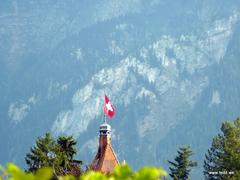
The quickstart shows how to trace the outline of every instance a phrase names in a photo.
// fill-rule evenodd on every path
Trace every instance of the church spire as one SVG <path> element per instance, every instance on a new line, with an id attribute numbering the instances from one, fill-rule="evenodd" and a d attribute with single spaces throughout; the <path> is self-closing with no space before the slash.
<path id="1" fill-rule="evenodd" d="M 112 172 L 115 166 L 119 164 L 119 162 L 113 149 L 111 143 L 111 126 L 105 122 L 107 121 L 105 119 L 104 122 L 101 126 L 100 124 L 99 133 L 99 144 L 98 148 L 97 153 L 90 167 L 91 170 L 99 171 L 104 173 L 108 173 Z"/>

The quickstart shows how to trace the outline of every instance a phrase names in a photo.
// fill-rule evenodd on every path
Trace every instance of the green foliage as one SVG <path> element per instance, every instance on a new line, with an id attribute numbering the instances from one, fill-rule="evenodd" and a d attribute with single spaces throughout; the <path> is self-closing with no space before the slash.
<path id="1" fill-rule="evenodd" d="M 116 167 L 113 173 L 105 175 L 99 172 L 89 171 L 84 174 L 78 178 L 77 178 L 73 176 L 66 175 L 68 176 L 58 176 L 57 179 L 62 180 L 115 180 L 157 180 L 162 177 L 166 177 L 167 175 L 166 171 L 160 168 L 160 169 L 153 167 L 144 167 L 134 173 L 128 165 L 124 164 Z M 5 179 L 12 180 L 49 180 L 53 178 L 53 172 L 52 168 L 48 168 L 46 167 L 38 169 L 36 172 L 24 172 L 18 168 L 18 167 L 13 164 L 9 163 L 7 166 L 6 171 L 3 167 L 0 172 L 5 173 Z M 0 175 L 3 177 L 1 174 Z"/>
<path id="2" fill-rule="evenodd" d="M 187 180 L 189 177 L 190 172 L 193 167 L 197 166 L 197 162 L 190 160 L 189 159 L 190 156 L 193 155 L 192 151 L 189 146 L 185 147 L 181 147 L 178 149 L 181 149 L 177 151 L 178 153 L 178 154 L 174 160 L 176 161 L 174 162 L 168 161 L 172 167 L 169 167 L 170 171 L 171 171 L 170 176 L 175 180 Z"/>
<path id="3" fill-rule="evenodd" d="M 31 148 L 30 153 L 27 154 L 25 159 L 28 166 L 29 167 L 27 171 L 32 172 L 34 172 L 43 167 L 52 167 L 55 175 L 64 175 L 68 174 L 71 170 L 72 165 L 76 166 L 77 165 L 73 163 L 73 158 L 77 151 L 76 150 L 75 146 L 77 143 L 73 138 L 72 136 L 65 137 L 63 136 L 59 137 L 56 141 L 52 138 L 50 133 L 46 133 L 44 137 L 39 137 L 36 142 L 35 146 Z M 81 166 L 82 162 L 78 161 Z M 80 170 L 80 165 L 79 167 L 79 172 Z"/>
<path id="4" fill-rule="evenodd" d="M 204 174 L 207 179 L 240 179 L 240 118 L 237 118 L 235 121 L 231 122 L 227 121 L 223 123 L 222 122 L 221 132 L 216 136 L 213 139 L 211 147 L 205 156 L 204 167 Z"/>
<path id="5" fill-rule="evenodd" d="M 165 176 L 168 174 L 164 171 L 162 170 L 164 169 L 158 169 L 154 167 L 143 167 L 134 174 L 134 178 L 132 179 L 139 180 L 146 180 L 146 179 L 150 180 L 154 180 L 159 179 L 159 177 Z"/>
<path id="6" fill-rule="evenodd" d="M 116 179 L 124 179 L 129 180 L 133 178 L 132 170 L 131 169 L 128 165 L 124 164 L 125 165 L 118 166 L 116 167 L 112 175 L 113 178 Z"/>
<path id="7" fill-rule="evenodd" d="M 33 172 L 34 172 L 38 169 L 45 166 L 53 166 L 57 167 L 57 166 L 60 162 L 59 163 L 59 159 L 52 157 L 53 156 L 57 153 L 58 153 L 60 149 L 58 145 L 57 147 L 53 139 L 49 133 L 46 133 L 44 137 L 40 137 L 36 142 L 36 144 L 32 149 L 31 147 L 30 153 L 27 154 L 25 159 L 27 164 L 29 167 L 28 171 Z"/>
<path id="8" fill-rule="evenodd" d="M 99 172 L 89 171 L 89 172 L 80 177 L 80 180 L 106 180 L 109 178 L 103 174 Z"/>
<path id="9" fill-rule="evenodd" d="M 60 159 L 61 157 L 61 162 L 60 166 L 68 171 L 69 171 L 71 167 L 71 163 L 73 160 L 74 155 L 77 153 L 76 147 L 75 147 L 77 143 L 72 136 L 64 137 L 66 136 L 59 136 L 57 140 L 57 146 L 61 147 L 60 148 L 60 153 L 59 151 L 57 155 Z M 82 164 L 82 162 L 79 163 Z"/>
<path id="10" fill-rule="evenodd" d="M 57 142 L 60 146 L 62 154 L 63 152 L 65 156 L 66 154 L 67 159 L 69 160 L 73 160 L 73 156 L 77 153 L 77 151 L 75 147 L 75 146 L 77 143 L 72 136 L 64 137 L 66 136 L 60 136 L 59 138 L 58 136 Z"/>
<path id="11" fill-rule="evenodd" d="M 7 165 L 7 171 L 9 175 L 9 180 L 48 180 L 52 178 L 53 177 L 53 173 L 51 169 L 49 168 L 42 168 L 38 170 L 37 170 L 35 174 L 31 173 L 28 173 L 24 172 L 17 167 L 16 165 L 10 163 L 8 164 Z"/>

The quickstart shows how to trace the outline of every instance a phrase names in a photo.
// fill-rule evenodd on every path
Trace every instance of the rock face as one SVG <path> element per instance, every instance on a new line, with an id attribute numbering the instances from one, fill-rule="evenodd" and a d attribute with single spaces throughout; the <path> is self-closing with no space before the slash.
<path id="1" fill-rule="evenodd" d="M 236 97 L 240 95 L 239 75 L 240 65 L 239 59 L 240 31 L 239 21 L 240 15 L 240 2 L 235 0 L 224 1 L 182 0 L 171 1 L 165 0 L 151 0 L 147 2 L 142 0 L 82 1 L 72 0 L 67 2 L 63 0 L 56 2 L 45 0 L 20 1 L 12 0 L 0 4 L 0 136 L 6 143 L 0 147 L 0 161 L 3 165 L 8 161 L 13 161 L 25 168 L 24 156 L 29 150 L 37 137 L 50 130 L 54 135 L 65 134 L 72 134 L 79 140 L 79 151 L 78 158 L 84 160 L 88 164 L 96 152 L 98 141 L 96 136 L 97 128 L 102 121 L 102 111 L 104 93 L 108 94 L 116 108 L 117 112 L 113 120 L 108 122 L 112 125 L 113 144 L 120 161 L 125 160 L 135 168 L 145 165 L 154 165 L 168 167 L 167 160 L 173 159 L 179 146 L 183 144 L 190 144 L 200 165 L 192 172 L 193 179 L 200 179 L 204 155 L 210 144 L 212 137 L 219 131 L 220 125 L 223 120 L 236 118 L 239 114 L 240 100 Z"/>

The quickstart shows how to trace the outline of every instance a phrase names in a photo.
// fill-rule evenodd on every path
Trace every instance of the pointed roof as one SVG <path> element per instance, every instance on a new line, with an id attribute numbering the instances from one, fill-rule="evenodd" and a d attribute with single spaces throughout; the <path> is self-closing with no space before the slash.
<path id="1" fill-rule="evenodd" d="M 120 163 L 119 162 L 117 158 L 111 145 L 112 144 L 107 144 L 102 153 L 99 150 L 92 164 L 91 165 L 91 169 L 97 171 L 99 171 L 105 173 L 109 173 L 113 171 L 115 167 L 116 166 Z"/>
<path id="2" fill-rule="evenodd" d="M 110 133 L 111 129 L 110 125 L 106 124 L 104 124 L 100 126 L 100 128 L 99 145 L 97 153 L 91 165 L 90 164 L 90 169 L 95 171 L 99 171 L 105 173 L 109 173 L 113 171 L 115 167 L 116 166 L 120 163 L 119 162 L 115 153 L 111 145 L 111 138 Z"/>

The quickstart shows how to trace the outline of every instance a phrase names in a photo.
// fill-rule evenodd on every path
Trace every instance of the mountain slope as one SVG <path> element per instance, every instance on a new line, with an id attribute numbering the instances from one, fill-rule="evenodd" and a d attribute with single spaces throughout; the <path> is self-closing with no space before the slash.
<path id="1" fill-rule="evenodd" d="M 74 135 L 79 141 L 79 153 L 77 158 L 82 159 L 87 163 L 91 161 L 96 150 L 98 141 L 97 136 L 98 127 L 102 120 L 103 93 L 107 93 L 116 107 L 117 113 L 114 119 L 109 122 L 113 129 L 113 145 L 120 161 L 125 160 L 132 165 L 134 169 L 144 165 L 162 165 L 167 169 L 167 160 L 172 160 L 179 145 L 188 144 L 192 146 L 200 166 L 193 172 L 193 177 L 198 180 L 201 176 L 201 165 L 204 154 L 209 146 L 213 135 L 218 132 L 221 122 L 226 119 L 233 119 L 239 115 L 239 102 L 236 97 L 240 95 L 239 80 L 239 25 L 240 5 L 238 1 L 184 1 L 152 0 L 147 3 L 143 0 L 127 1 L 63 1 L 53 2 L 48 0 L 38 1 L 15 1 L 3 2 L 0 8 L 0 88 L 0 135 L 7 143 L 0 147 L 0 162 L 14 161 L 24 167 L 24 156 L 29 150 L 37 137 L 42 135 L 47 131 L 51 131 L 54 135 L 67 134 Z"/>

